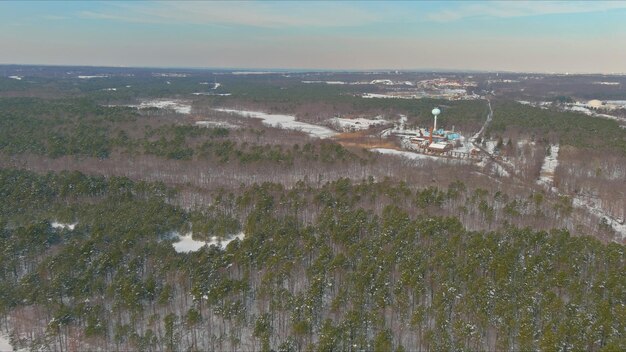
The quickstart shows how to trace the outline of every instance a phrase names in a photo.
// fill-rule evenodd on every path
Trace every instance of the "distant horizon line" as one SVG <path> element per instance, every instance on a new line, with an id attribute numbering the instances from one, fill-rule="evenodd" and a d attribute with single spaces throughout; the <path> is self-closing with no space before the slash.
<path id="1" fill-rule="evenodd" d="M 67 67 L 90 68 L 134 69 L 158 69 L 165 70 L 169 69 L 182 70 L 207 70 L 237 72 L 257 72 L 266 74 L 295 73 L 304 73 L 308 72 L 321 73 L 355 73 L 366 72 L 379 73 L 387 72 L 409 73 L 413 72 L 422 73 L 430 72 L 445 73 L 479 73 L 532 74 L 555 75 L 592 75 L 621 76 L 626 75 L 626 72 L 615 72 L 611 73 L 593 72 L 567 72 L 545 71 L 523 71 L 501 70 L 458 69 L 416 68 L 412 69 L 386 68 L 358 69 L 334 69 L 326 68 L 322 69 L 304 68 L 284 68 L 240 67 L 179 66 L 138 66 L 132 65 L 128 66 L 122 65 L 100 65 L 78 64 L 30 64 L 0 63 L 0 67 L 12 66 L 31 67 Z"/>

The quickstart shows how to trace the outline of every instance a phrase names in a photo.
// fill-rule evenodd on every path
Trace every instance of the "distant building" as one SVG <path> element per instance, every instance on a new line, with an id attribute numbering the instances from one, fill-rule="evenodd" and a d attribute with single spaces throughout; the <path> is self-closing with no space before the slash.
<path id="1" fill-rule="evenodd" d="M 452 145 L 448 143 L 436 142 L 438 143 L 433 143 L 429 145 L 428 149 L 433 152 L 444 152 L 448 151 L 452 149 Z"/>

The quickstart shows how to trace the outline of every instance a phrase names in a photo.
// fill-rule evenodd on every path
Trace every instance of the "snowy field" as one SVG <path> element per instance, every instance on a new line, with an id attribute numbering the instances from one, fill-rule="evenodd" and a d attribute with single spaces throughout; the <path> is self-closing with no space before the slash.
<path id="1" fill-rule="evenodd" d="M 263 120 L 263 123 L 272 127 L 293 130 L 301 131 L 306 133 L 313 137 L 322 138 L 329 138 L 334 136 L 338 133 L 326 127 L 302 122 L 296 120 L 295 116 L 288 115 L 272 114 L 261 112 L 240 110 L 220 108 L 214 109 L 214 110 L 238 115 L 250 118 L 257 118 Z"/>
<path id="2" fill-rule="evenodd" d="M 211 237 L 211 240 L 206 242 L 204 241 L 197 241 L 192 238 L 192 233 L 187 233 L 186 235 L 174 234 L 178 237 L 179 241 L 172 244 L 176 252 L 181 253 L 185 253 L 194 252 L 200 249 L 206 245 L 211 246 L 217 246 L 225 250 L 228 244 L 236 239 L 242 241 L 245 237 L 243 232 L 240 233 L 229 238 L 224 240 L 220 240 L 215 236 Z"/>

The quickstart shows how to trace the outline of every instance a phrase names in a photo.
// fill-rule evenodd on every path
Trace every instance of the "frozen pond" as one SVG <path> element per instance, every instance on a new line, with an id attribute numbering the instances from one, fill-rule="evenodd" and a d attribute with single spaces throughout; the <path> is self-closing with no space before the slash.
<path id="1" fill-rule="evenodd" d="M 278 128 L 302 131 L 314 137 L 323 138 L 329 138 L 335 136 L 338 132 L 326 127 L 303 122 L 297 121 L 295 117 L 290 115 L 270 114 L 262 112 L 240 110 L 220 108 L 217 108 L 216 111 L 231 113 L 250 118 L 257 118 L 263 120 L 263 123 L 269 126 Z"/>
<path id="2" fill-rule="evenodd" d="M 228 244 L 236 239 L 243 240 L 245 236 L 243 232 L 223 240 L 221 240 L 215 236 L 211 237 L 210 241 L 200 241 L 192 239 L 192 234 L 191 232 L 181 236 L 181 235 L 175 232 L 175 236 L 180 240 L 172 244 L 176 252 L 181 253 L 186 253 L 193 252 L 197 251 L 206 245 L 211 246 L 217 246 L 225 250 Z"/>

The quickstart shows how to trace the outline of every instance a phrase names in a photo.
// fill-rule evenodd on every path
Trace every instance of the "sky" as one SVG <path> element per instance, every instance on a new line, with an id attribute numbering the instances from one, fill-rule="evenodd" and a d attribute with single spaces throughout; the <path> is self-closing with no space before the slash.
<path id="1" fill-rule="evenodd" d="M 419 70 L 462 70 L 577 73 L 626 73 L 626 1 L 482 1 L 400 2 L 352 1 L 343 2 L 233 1 L 224 2 L 144 1 L 69 1 L 65 2 L 45 1 L 0 1 L 0 64 L 24 64 L 208 68 L 373 70 L 378 69 Z"/>

